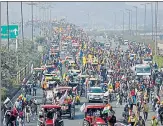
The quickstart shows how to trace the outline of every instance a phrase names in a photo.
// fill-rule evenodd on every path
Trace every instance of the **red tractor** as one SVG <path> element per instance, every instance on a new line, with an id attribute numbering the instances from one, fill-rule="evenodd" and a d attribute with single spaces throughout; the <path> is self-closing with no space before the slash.
<path id="1" fill-rule="evenodd" d="M 49 104 L 49 106 L 47 103 L 46 105 L 42 105 L 41 108 L 41 110 L 40 110 L 38 119 L 37 126 L 63 126 L 64 124 L 62 119 L 61 118 L 61 107 L 56 105 Z"/>
<path id="2" fill-rule="evenodd" d="M 107 114 L 102 114 L 102 112 L 105 106 L 104 104 L 92 104 L 88 103 L 90 104 L 85 105 L 84 112 L 85 110 L 85 115 L 83 123 L 83 126 L 106 126 L 108 125 L 107 116 L 108 118 Z"/>

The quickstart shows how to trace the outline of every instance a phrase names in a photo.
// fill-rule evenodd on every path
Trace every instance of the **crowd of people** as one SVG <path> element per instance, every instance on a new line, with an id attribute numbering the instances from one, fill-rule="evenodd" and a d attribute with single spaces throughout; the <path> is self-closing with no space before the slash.
<path id="1" fill-rule="evenodd" d="M 152 111 L 156 113 L 156 114 L 152 116 L 151 122 L 151 126 L 158 126 L 160 122 L 163 126 L 163 102 L 161 102 L 161 95 L 163 94 L 162 85 L 163 75 L 163 71 L 159 71 L 157 63 L 149 64 L 151 69 L 151 75 L 147 76 L 139 76 L 135 75 L 135 70 L 132 68 L 137 64 L 143 64 L 143 59 L 147 57 L 153 59 L 151 54 L 152 52 L 150 46 L 139 44 L 141 43 L 129 43 L 127 50 L 122 49 L 119 42 L 116 48 L 107 47 L 104 45 L 106 44 L 102 45 L 94 40 L 91 40 L 86 42 L 82 42 L 81 45 L 76 53 L 72 53 L 76 64 L 75 69 L 81 70 L 81 74 L 89 76 L 80 79 L 80 93 L 79 97 L 83 95 L 87 96 L 87 89 L 92 86 L 100 86 L 106 91 L 108 95 L 103 97 L 107 97 L 107 103 L 111 103 L 116 100 L 116 107 L 122 107 L 125 103 L 124 111 L 122 114 L 123 122 L 132 126 L 145 126 L 147 121 L 149 117 L 151 107 L 152 105 Z M 20 95 L 17 99 L 12 108 L 6 108 L 5 114 L 5 118 L 4 122 L 7 126 L 10 124 L 12 125 L 23 126 L 25 121 L 30 122 L 30 118 L 35 119 L 37 112 L 38 104 L 36 99 L 31 97 L 31 95 L 36 96 L 37 83 L 40 87 L 41 79 L 42 78 L 34 76 L 33 81 L 31 85 L 24 85 L 25 93 Z M 66 73 L 62 73 L 63 80 L 67 85 L 73 81 L 73 77 Z M 61 59 L 54 65 L 62 68 Z M 91 81 L 92 77 L 97 78 L 98 81 L 96 82 Z M 107 41 L 113 42 L 116 38 L 111 38 Z M 131 54 L 136 54 L 132 58 Z"/>

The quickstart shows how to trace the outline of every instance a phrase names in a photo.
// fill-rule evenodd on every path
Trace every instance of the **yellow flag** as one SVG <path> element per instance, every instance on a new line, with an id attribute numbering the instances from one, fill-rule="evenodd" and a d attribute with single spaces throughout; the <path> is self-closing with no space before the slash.
<path id="1" fill-rule="evenodd" d="M 84 43 L 84 49 L 88 48 L 87 47 L 86 43 L 85 45 Z"/>
<path id="2" fill-rule="evenodd" d="M 87 64 L 86 63 L 86 57 L 84 55 L 83 60 L 83 65 Z"/>
<path id="3" fill-rule="evenodd" d="M 66 78 L 66 74 L 64 72 L 63 77 L 64 80 Z"/>
<path id="4" fill-rule="evenodd" d="M 59 32 L 62 32 L 62 28 L 61 29 L 60 27 Z"/>

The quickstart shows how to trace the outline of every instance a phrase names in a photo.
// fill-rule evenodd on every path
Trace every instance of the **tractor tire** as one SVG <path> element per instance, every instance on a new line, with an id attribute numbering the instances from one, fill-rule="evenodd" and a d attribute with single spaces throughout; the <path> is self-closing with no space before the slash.
<path id="1" fill-rule="evenodd" d="M 90 123 L 88 121 L 84 120 L 83 122 L 83 126 L 90 126 Z"/>
<path id="2" fill-rule="evenodd" d="M 59 126 L 64 126 L 64 122 L 62 120 L 59 124 Z"/>

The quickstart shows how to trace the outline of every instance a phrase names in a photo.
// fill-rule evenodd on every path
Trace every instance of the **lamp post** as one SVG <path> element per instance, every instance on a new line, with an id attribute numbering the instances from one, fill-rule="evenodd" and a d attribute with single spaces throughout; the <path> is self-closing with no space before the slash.
<path id="1" fill-rule="evenodd" d="M 153 3 L 152 2 L 150 3 L 146 3 L 147 6 L 148 4 L 151 5 L 151 16 L 152 20 L 151 18 L 152 28 L 151 26 L 152 30 L 152 40 L 154 40 L 154 36 L 153 31 L 154 30 L 153 17 L 154 13 L 153 15 Z"/>
<path id="2" fill-rule="evenodd" d="M 144 41 L 146 44 L 146 7 L 147 3 L 143 4 L 139 4 L 142 5 L 143 5 L 145 10 L 144 11 Z"/>
<path id="3" fill-rule="evenodd" d="M 116 30 L 116 13 L 114 11 L 114 33 Z"/>
<path id="4" fill-rule="evenodd" d="M 158 2 L 155 2 L 155 55 L 159 54 L 158 53 L 158 49 L 157 46 L 158 48 L 157 37 L 158 23 Z"/>
<path id="5" fill-rule="evenodd" d="M 136 10 L 136 29 L 135 27 L 136 31 L 136 37 L 138 33 L 137 29 L 138 31 L 137 24 L 137 15 L 138 7 L 137 6 L 133 6 Z"/>
<path id="6" fill-rule="evenodd" d="M 2 83 L 1 78 L 2 69 L 1 66 L 1 50 L 0 52 L 0 89 L 2 89 L 2 86 L 1 81 Z M 2 104 L 1 101 L 2 101 L 1 97 L 2 95 L 1 94 L 3 93 L 0 93 L 0 110 L 3 110 L 1 109 L 2 105 L 1 107 Z M 0 50 L 1 48 L 1 31 L 0 33 Z M 2 112 L 0 112 L 0 119 L 2 119 Z M 2 126 L 4 124 L 2 122 L 4 121 L 0 121 L 0 125 Z M 0 11 L 1 9 L 1 0 L 0 2 Z M 1 19 L 0 21 L 0 28 L 1 26 Z M 0 16 L 1 16 L 1 15 L 0 14 Z"/>
<path id="7" fill-rule="evenodd" d="M 130 35 L 132 35 L 132 10 L 131 9 L 127 9 L 125 10 L 129 11 L 130 19 Z"/>
<path id="8" fill-rule="evenodd" d="M 34 32 L 33 19 L 33 9 L 34 5 L 37 5 L 37 3 L 31 2 L 32 3 L 28 3 L 28 5 L 31 5 L 31 14 L 32 26 L 32 43 L 33 41 Z"/>
<path id="9" fill-rule="evenodd" d="M 131 10 L 127 9 L 126 9 L 129 14 L 129 32 L 131 36 Z"/>
<path id="10" fill-rule="evenodd" d="M 153 3 L 152 2 L 148 4 L 152 5 L 151 6 L 151 11 L 152 23 L 152 40 L 154 40 L 154 32 L 153 34 L 154 29 L 153 18 L 153 14 L 154 16 L 153 11 Z"/>
<path id="11" fill-rule="evenodd" d="M 119 10 L 123 13 L 122 18 L 122 23 L 123 35 L 124 37 L 124 11 L 123 10 Z"/>
<path id="12" fill-rule="evenodd" d="M 10 41 L 9 36 L 10 38 L 9 33 L 9 9 L 8 5 L 9 7 L 8 2 L 7 0 L 7 24 L 8 36 L 8 52 L 10 48 Z"/>
<path id="13" fill-rule="evenodd" d="M 24 51 L 24 26 L 23 13 L 23 4 L 21 0 L 21 25 L 22 35 L 23 47 L 23 53 Z"/>

